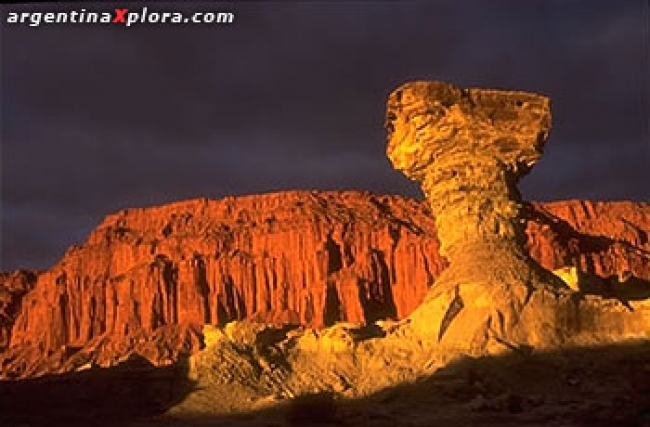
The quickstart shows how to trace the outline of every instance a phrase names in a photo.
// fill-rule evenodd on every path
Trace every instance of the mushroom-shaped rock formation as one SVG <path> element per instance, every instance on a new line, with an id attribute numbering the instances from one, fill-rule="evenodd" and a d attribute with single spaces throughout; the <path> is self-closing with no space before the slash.
<path id="1" fill-rule="evenodd" d="M 424 302 L 411 316 L 412 328 L 443 345 L 480 353 L 505 348 L 553 345 L 595 334 L 599 340 L 603 335 L 616 337 L 648 333 L 648 311 L 628 315 L 629 309 L 616 300 L 585 299 L 583 295 L 572 293 L 561 281 L 530 258 L 525 248 L 525 206 L 516 187 L 519 178 L 527 173 L 541 156 L 551 125 L 550 100 L 546 97 L 532 93 L 460 88 L 440 81 L 406 83 L 390 95 L 387 106 L 388 156 L 394 166 L 409 178 L 420 182 L 435 216 L 441 254 L 449 259 L 449 267 L 439 276 Z"/>
<path id="2" fill-rule="evenodd" d="M 404 86 L 393 92 L 388 102 L 387 126 L 390 133 L 388 155 L 393 164 L 409 178 L 420 181 L 435 215 L 441 254 L 447 257 L 451 264 L 445 275 L 437 281 L 439 286 L 448 278 L 453 282 L 460 280 L 503 280 L 506 273 L 510 279 L 529 282 L 545 277 L 546 281 L 554 280 L 528 256 L 525 246 L 525 220 L 522 214 L 522 203 L 516 185 L 520 177 L 528 172 L 541 155 L 550 127 L 551 119 L 549 98 L 534 94 L 473 89 L 463 90 L 442 82 L 416 82 Z M 501 263 L 500 268 L 493 268 L 495 262 Z"/>

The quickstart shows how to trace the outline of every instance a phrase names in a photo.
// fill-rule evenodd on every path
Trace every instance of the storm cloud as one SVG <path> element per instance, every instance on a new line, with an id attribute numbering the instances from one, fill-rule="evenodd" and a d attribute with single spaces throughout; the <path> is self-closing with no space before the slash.
<path id="1" fill-rule="evenodd" d="M 460 85 L 525 90 L 550 95 L 553 103 L 554 124 L 544 159 L 521 184 L 525 198 L 536 200 L 579 198 L 650 200 L 650 181 L 648 3 L 643 0 L 595 1 L 539 0 L 526 1 L 478 0 L 394 3 L 230 3 L 165 6 L 168 10 L 235 12 L 236 20 L 230 25 L 137 26 L 43 25 L 36 27 L 3 23 L 6 12 L 29 10 L 111 10 L 109 6 L 76 4 L 4 5 L 1 39 L 2 139 L 2 269 L 46 268 L 55 263 L 69 245 L 79 243 L 106 214 L 126 207 L 154 205 L 194 197 L 217 197 L 291 189 L 357 189 L 419 197 L 419 188 L 391 168 L 385 157 L 384 106 L 388 93 L 404 81 L 435 78 Z"/>

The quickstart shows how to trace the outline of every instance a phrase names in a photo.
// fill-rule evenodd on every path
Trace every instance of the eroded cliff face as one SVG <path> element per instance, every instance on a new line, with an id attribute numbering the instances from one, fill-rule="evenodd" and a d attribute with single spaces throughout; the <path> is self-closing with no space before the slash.
<path id="1" fill-rule="evenodd" d="M 614 287 L 621 287 L 621 283 L 627 283 L 635 278 L 650 281 L 650 203 L 619 202 L 559 201 L 547 203 L 533 203 L 533 209 L 527 211 L 526 218 L 527 247 L 532 257 L 545 268 L 554 271 L 564 267 L 574 266 L 584 274 L 607 280 Z"/>
<path id="2" fill-rule="evenodd" d="M 9 345 L 11 334 L 11 330 L 16 318 L 20 314 L 22 298 L 35 286 L 37 278 L 37 273 L 22 270 L 11 273 L 0 273 L 0 351 L 2 351 Z"/>
<path id="3" fill-rule="evenodd" d="M 125 210 L 107 217 L 80 247 L 72 247 L 54 268 L 28 280 L 4 280 L 0 286 L 22 283 L 3 319 L 3 338 L 7 343 L 11 324 L 11 348 L 3 355 L 2 375 L 33 375 L 92 364 L 110 365 L 136 350 L 158 364 L 171 363 L 179 354 L 193 352 L 200 346 L 199 325 L 245 319 L 274 323 L 292 323 L 319 327 L 339 321 L 370 323 L 378 319 L 407 317 L 420 303 L 448 262 L 440 255 L 434 219 L 426 203 L 398 197 L 355 192 L 288 192 L 217 200 L 192 200 L 153 208 Z M 526 228 L 530 254 L 549 270 L 577 265 L 584 274 L 600 276 L 602 286 L 620 287 L 634 279 L 643 286 L 650 278 L 650 205 L 638 203 L 602 203 L 574 201 L 530 205 Z M 19 297 L 32 288 L 21 301 Z"/>
<path id="4" fill-rule="evenodd" d="M 42 354 L 51 354 L 62 360 L 63 345 L 69 353 L 91 345 L 99 364 L 110 363 L 149 338 L 154 331 L 172 325 L 199 325 L 241 319 L 320 326 L 340 320 L 361 322 L 407 315 L 421 299 L 437 273 L 444 267 L 444 260 L 437 256 L 437 243 L 434 226 L 421 205 L 412 200 L 356 193 L 289 192 L 285 193 L 217 200 L 192 200 L 155 208 L 126 210 L 106 218 L 89 237 L 84 246 L 71 248 L 57 266 L 39 276 L 35 289 L 24 298 L 21 311 L 12 330 L 11 345 L 14 349 L 35 348 Z M 11 362 L 14 370 L 22 370 L 19 357 Z"/>

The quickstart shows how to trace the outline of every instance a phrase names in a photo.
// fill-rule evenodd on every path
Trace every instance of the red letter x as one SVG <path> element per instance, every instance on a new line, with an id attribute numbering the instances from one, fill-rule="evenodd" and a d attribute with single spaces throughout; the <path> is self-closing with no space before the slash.
<path id="1" fill-rule="evenodd" d="M 112 22 L 115 23 L 126 23 L 125 18 L 126 18 L 126 14 L 128 11 L 128 9 L 115 9 L 116 16 L 115 17 Z"/>

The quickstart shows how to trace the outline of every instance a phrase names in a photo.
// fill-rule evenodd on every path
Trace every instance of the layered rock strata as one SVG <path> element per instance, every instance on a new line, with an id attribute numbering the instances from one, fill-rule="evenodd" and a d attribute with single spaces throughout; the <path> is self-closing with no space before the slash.
<path id="1" fill-rule="evenodd" d="M 144 209 L 130 209 L 108 216 L 82 246 L 71 248 L 56 266 L 38 275 L 25 272 L 0 276 L 0 292 L 4 295 L 3 328 L 6 346 L 13 329 L 12 348 L 1 356 L 4 375 L 30 375 L 91 363 L 109 365 L 135 350 L 146 354 L 153 363 L 167 363 L 180 353 L 196 350 L 196 328 L 208 318 L 212 324 L 244 319 L 275 323 L 294 323 L 319 327 L 338 321 L 369 323 L 379 318 L 405 318 L 418 306 L 448 263 L 439 253 L 434 219 L 426 203 L 402 198 L 359 193 L 291 192 L 218 200 L 197 200 Z M 572 201 L 531 205 L 526 221 L 527 250 L 545 269 L 577 268 L 585 283 L 600 282 L 599 291 L 628 292 L 631 298 L 650 292 L 650 204 Z M 187 270 L 197 257 L 204 260 L 196 275 Z"/>
<path id="2" fill-rule="evenodd" d="M 547 347 L 568 342 L 589 342 L 647 336 L 650 289 L 650 205 L 641 203 L 560 202 L 530 205 L 521 200 L 515 183 L 538 160 L 551 124 L 547 98 L 518 92 L 464 90 L 440 82 L 420 82 L 405 85 L 392 94 L 388 104 L 389 156 L 397 168 L 422 183 L 428 202 L 356 192 L 292 192 L 216 200 L 191 200 L 148 209 L 128 209 L 107 217 L 82 246 L 72 247 L 56 266 L 41 274 L 21 273 L 0 276 L 0 377 L 21 377 L 115 364 L 136 352 L 161 366 L 201 348 L 202 325 L 221 325 L 234 320 L 321 327 L 344 321 L 348 325 L 321 332 L 307 330 L 287 338 L 287 352 L 296 341 L 311 347 L 343 348 L 354 359 L 357 338 L 379 333 L 385 338 L 365 343 L 366 355 L 381 365 L 381 354 L 407 348 L 413 358 L 419 342 L 456 352 L 476 353 L 507 348 Z M 331 337 L 344 330 L 342 343 Z M 355 329 L 358 324 L 370 324 L 370 329 Z M 426 364 L 429 353 L 417 355 Z M 389 319 L 407 319 L 393 324 Z"/>
<path id="3" fill-rule="evenodd" d="M 529 93 L 474 89 L 465 90 L 446 83 L 432 81 L 408 83 L 392 92 L 387 105 L 388 155 L 394 166 L 408 177 L 419 182 L 434 213 L 442 255 L 448 258 L 450 265 L 438 278 L 424 302 L 411 316 L 413 329 L 443 346 L 469 352 L 497 351 L 510 348 L 549 347 L 572 341 L 614 340 L 650 336 L 650 308 L 646 302 L 635 305 L 612 298 L 585 298 L 582 292 L 574 292 L 530 257 L 525 247 L 524 225 L 527 207 L 522 203 L 516 184 L 532 167 L 540 157 L 550 129 L 551 118 L 549 98 Z"/>
<path id="4" fill-rule="evenodd" d="M 37 279 L 37 272 L 20 270 L 12 273 L 0 273 L 0 352 L 4 350 L 10 343 L 11 333 L 15 320 L 21 311 L 22 305 L 21 305 L 23 297 L 34 287 Z"/>

